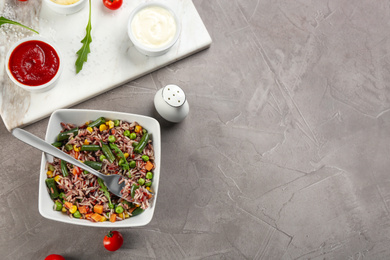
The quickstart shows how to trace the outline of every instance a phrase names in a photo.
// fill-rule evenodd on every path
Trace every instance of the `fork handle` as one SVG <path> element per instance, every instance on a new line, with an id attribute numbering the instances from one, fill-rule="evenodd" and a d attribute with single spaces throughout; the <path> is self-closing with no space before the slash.
<path id="1" fill-rule="evenodd" d="M 36 136 L 22 129 L 18 128 L 14 128 L 11 132 L 13 136 L 31 146 L 51 155 L 74 165 L 93 174 L 98 177 L 106 181 L 106 176 L 83 163 L 82 163 L 64 152 Z"/>

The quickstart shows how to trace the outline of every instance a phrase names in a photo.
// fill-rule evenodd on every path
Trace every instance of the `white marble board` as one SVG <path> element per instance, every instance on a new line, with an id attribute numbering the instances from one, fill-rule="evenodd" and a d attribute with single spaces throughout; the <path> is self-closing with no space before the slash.
<path id="1" fill-rule="evenodd" d="M 52 40 L 59 48 L 62 53 L 64 69 L 60 79 L 53 89 L 43 93 L 29 93 L 22 90 L 14 90 L 17 86 L 11 86 L 2 92 L 1 116 L 8 130 L 26 125 L 46 117 L 58 108 L 66 108 L 79 103 L 115 87 L 209 47 L 212 41 L 196 9 L 191 0 L 164 0 L 178 15 L 182 26 L 182 30 L 179 40 L 167 54 L 157 57 L 148 57 L 139 53 L 130 41 L 127 32 L 127 24 L 130 13 L 137 5 L 145 1 L 138 0 L 124 1 L 122 8 L 113 12 L 107 9 L 98 1 L 92 1 L 92 35 L 91 52 L 81 72 L 76 74 L 75 69 L 76 53 L 81 47 L 80 41 L 84 38 L 88 17 L 88 5 L 78 13 L 70 15 L 61 15 L 54 13 L 43 1 L 39 19 L 39 31 L 41 36 Z M 14 100 L 10 95 L 18 95 L 18 101 Z M 21 102 L 17 104 L 11 104 L 11 102 Z M 9 106 L 4 102 L 10 102 Z"/>

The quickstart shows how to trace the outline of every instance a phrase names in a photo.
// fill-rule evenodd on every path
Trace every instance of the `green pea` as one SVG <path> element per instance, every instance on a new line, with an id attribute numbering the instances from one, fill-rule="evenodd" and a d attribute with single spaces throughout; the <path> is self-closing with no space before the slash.
<path id="1" fill-rule="evenodd" d="M 116 139 L 114 135 L 110 135 L 108 138 L 108 140 L 110 143 L 114 143 L 116 140 Z"/>
<path id="2" fill-rule="evenodd" d="M 89 174 L 89 172 L 85 170 L 83 170 L 83 174 L 85 175 Z"/>
<path id="3" fill-rule="evenodd" d="M 147 172 L 146 175 L 147 180 L 148 179 L 152 179 L 153 177 L 153 173 L 151 172 Z"/>
<path id="4" fill-rule="evenodd" d="M 120 120 L 114 120 L 114 126 L 119 126 L 120 124 Z"/>
<path id="5" fill-rule="evenodd" d="M 49 168 L 50 171 L 54 171 L 55 169 L 53 165 L 49 164 L 48 168 Z"/>
<path id="6" fill-rule="evenodd" d="M 152 181 L 148 180 L 145 184 L 145 186 L 150 187 L 152 185 Z"/>
<path id="7" fill-rule="evenodd" d="M 149 157 L 146 155 L 142 155 L 142 157 L 140 158 L 144 159 L 142 160 L 146 162 L 149 161 Z"/>
<path id="8" fill-rule="evenodd" d="M 124 158 L 120 158 L 119 162 L 118 163 L 119 166 L 121 166 L 125 163 L 125 159 Z"/>
<path id="9" fill-rule="evenodd" d="M 73 150 L 73 145 L 69 144 L 66 144 L 65 146 L 66 150 L 71 151 L 69 150 Z"/>
<path id="10" fill-rule="evenodd" d="M 58 201 L 55 201 L 54 208 L 56 211 L 61 211 L 63 206 L 62 207 L 62 203 Z"/>
<path id="11" fill-rule="evenodd" d="M 76 218 L 80 218 L 81 216 L 80 212 L 77 210 L 77 211 L 73 213 L 73 216 Z"/>
<path id="12" fill-rule="evenodd" d="M 115 212 L 119 214 L 122 213 L 123 213 L 124 209 L 122 206 L 118 205 L 115 209 Z"/>
<path id="13" fill-rule="evenodd" d="M 145 179 L 141 178 L 138 180 L 138 184 L 140 185 L 144 185 L 145 183 Z"/>
<path id="14" fill-rule="evenodd" d="M 114 209 L 114 204 L 110 203 L 109 202 L 109 207 L 110 209 Z"/>
<path id="15" fill-rule="evenodd" d="M 130 136 L 130 131 L 128 130 L 126 130 L 123 132 L 124 136 L 128 136 L 126 137 Z"/>
<path id="16" fill-rule="evenodd" d="M 61 199 L 64 199 L 65 197 L 65 193 L 63 192 L 62 191 L 59 195 L 60 200 Z"/>
<path id="17" fill-rule="evenodd" d="M 130 134 L 129 137 L 131 140 L 135 140 L 137 136 L 136 133 L 135 134 L 134 132 Z"/>
<path id="18" fill-rule="evenodd" d="M 100 154 L 99 160 L 102 161 L 107 158 L 106 157 L 106 156 L 102 154 L 101 156 Z"/>
<path id="19" fill-rule="evenodd" d="M 129 167 L 131 168 L 135 168 L 136 167 L 136 163 L 134 160 L 129 162 Z"/>

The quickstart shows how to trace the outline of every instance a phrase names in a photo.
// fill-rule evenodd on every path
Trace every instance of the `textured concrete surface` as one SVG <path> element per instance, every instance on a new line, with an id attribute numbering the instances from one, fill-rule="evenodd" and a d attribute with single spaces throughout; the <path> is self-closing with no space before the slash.
<path id="1" fill-rule="evenodd" d="M 388 1 L 332 1 L 194 0 L 195 4 L 213 39 L 211 48 L 76 106 L 80 108 L 102 109 L 137 113 L 156 117 L 162 125 L 162 163 L 160 189 L 154 218 L 150 224 L 141 228 L 121 229 L 126 242 L 118 252 L 110 253 L 103 248 L 102 240 L 108 229 L 86 228 L 49 221 L 39 215 L 37 202 L 40 153 L 16 140 L 0 124 L 0 229 L 0 248 L 2 259 L 42 259 L 50 253 L 62 254 L 68 259 L 373 259 L 390 259 L 390 166 L 389 153 L 390 149 L 389 32 L 390 7 Z M 181 124 L 169 124 L 157 115 L 152 104 L 155 91 L 169 83 L 178 84 L 186 92 L 190 106 L 189 116 Z M 48 123 L 46 119 L 24 128 L 43 138 Z"/>

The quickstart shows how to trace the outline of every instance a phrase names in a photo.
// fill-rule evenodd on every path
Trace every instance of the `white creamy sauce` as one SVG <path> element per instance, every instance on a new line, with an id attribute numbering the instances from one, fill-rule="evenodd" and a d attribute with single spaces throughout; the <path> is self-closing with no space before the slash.
<path id="1" fill-rule="evenodd" d="M 52 2 L 62 5 L 70 5 L 75 3 L 79 1 L 80 0 L 51 0 Z"/>
<path id="2" fill-rule="evenodd" d="M 150 48 L 158 48 L 163 46 L 171 42 L 175 35 L 177 28 L 175 20 L 173 16 L 169 11 L 164 8 L 157 6 L 151 6 L 145 8 L 141 10 L 135 15 L 133 20 L 131 24 L 131 28 L 136 39 L 136 40 Z"/>

